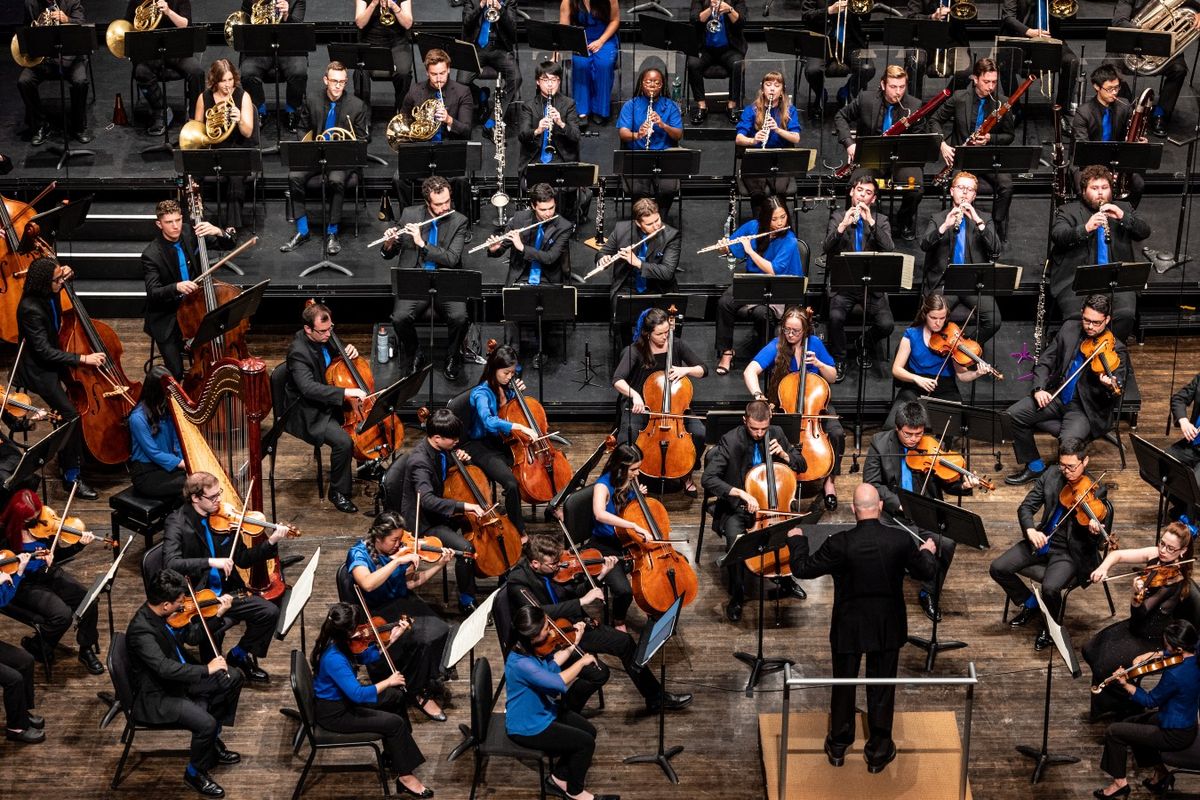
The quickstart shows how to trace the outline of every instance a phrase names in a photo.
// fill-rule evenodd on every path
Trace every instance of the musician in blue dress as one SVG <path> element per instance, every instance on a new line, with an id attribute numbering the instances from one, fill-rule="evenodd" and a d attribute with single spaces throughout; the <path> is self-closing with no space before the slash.
<path id="1" fill-rule="evenodd" d="M 683 120 L 679 107 L 674 100 L 663 96 L 667 83 L 666 65 L 657 56 L 644 60 L 636 85 L 638 89 L 636 94 L 623 104 L 618 116 L 617 127 L 623 149 L 637 151 L 659 151 L 678 146 L 683 136 Z M 679 181 L 675 179 L 641 178 L 627 179 L 625 183 L 634 203 L 644 197 L 654 197 L 664 218 L 668 216 L 671 204 L 679 190 Z"/>
<path id="2" fill-rule="evenodd" d="M 771 70 L 762 77 L 756 99 L 742 110 L 737 124 L 735 142 L 738 147 L 762 149 L 775 148 L 793 148 L 798 146 L 802 128 L 798 111 L 792 103 L 792 98 L 786 94 L 786 85 L 783 73 Z M 789 193 L 789 179 L 786 175 L 774 179 L 760 178 L 741 178 L 739 182 L 742 189 L 750 196 L 753 207 L 757 208 L 763 197 L 769 194 L 784 195 Z"/>
<path id="3" fill-rule="evenodd" d="M 606 125 L 610 117 L 611 99 L 619 50 L 618 30 L 620 22 L 620 10 L 618 0 L 560 0 L 559 24 L 583 27 L 588 44 L 589 56 L 572 55 L 572 92 L 579 117 L 579 128 L 585 128 L 587 124 Z"/>

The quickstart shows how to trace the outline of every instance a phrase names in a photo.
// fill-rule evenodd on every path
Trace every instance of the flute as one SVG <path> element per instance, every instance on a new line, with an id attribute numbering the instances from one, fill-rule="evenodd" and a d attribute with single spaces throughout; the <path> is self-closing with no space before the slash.
<path id="1" fill-rule="evenodd" d="M 722 239 L 716 243 L 698 250 L 696 254 L 701 254 L 717 250 L 723 248 L 727 248 L 737 240 Z M 784 228 L 779 230 L 770 230 L 744 237 L 737 237 L 737 239 L 743 239 L 752 240 L 777 233 L 788 229 Z"/>
<path id="2" fill-rule="evenodd" d="M 606 255 L 599 259 L 594 269 L 585 275 L 582 279 L 585 281 L 606 269 L 618 260 L 624 257 L 619 249 L 617 253 Z M 643 245 L 662 231 L 665 227 L 660 227 L 638 241 L 621 250 L 627 250 L 631 253 L 637 248 Z"/>
<path id="3" fill-rule="evenodd" d="M 409 223 L 394 229 L 397 232 L 393 234 L 389 232 L 382 237 L 368 244 L 368 248 L 376 246 L 389 240 L 398 238 L 409 225 L 416 225 L 418 229 L 425 225 L 439 220 L 455 212 L 451 210 L 435 217 L 416 223 Z"/>
<path id="4" fill-rule="evenodd" d="M 556 214 L 547 220 L 535 222 L 527 226 L 490 237 L 481 244 L 474 247 L 467 252 L 473 253 L 502 241 L 509 235 L 513 233 L 522 233 L 557 219 L 560 215 Z"/>

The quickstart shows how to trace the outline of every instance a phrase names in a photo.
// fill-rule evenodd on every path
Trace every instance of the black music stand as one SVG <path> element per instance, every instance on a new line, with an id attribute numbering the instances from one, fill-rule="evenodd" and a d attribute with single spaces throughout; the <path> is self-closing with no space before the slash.
<path id="1" fill-rule="evenodd" d="M 906 134 L 898 136 L 861 136 L 856 139 L 855 160 L 860 166 L 879 174 L 886 172 L 894 177 L 896 169 L 907 167 L 920 167 L 940 159 L 940 146 L 942 139 L 941 134 Z M 895 219 L 896 185 L 889 193 L 889 219 Z"/>
<path id="2" fill-rule="evenodd" d="M 273 148 L 262 149 L 263 153 L 281 153 L 282 133 L 281 115 L 284 109 L 280 101 L 281 68 L 279 62 L 279 56 L 306 56 L 316 50 L 315 24 L 289 22 L 285 23 L 252 25 L 248 24 L 234 25 L 233 30 L 234 48 L 241 56 L 269 56 L 272 60 L 272 66 L 276 79 L 274 84 L 276 127 L 276 142 Z"/>
<path id="3" fill-rule="evenodd" d="M 478 51 L 474 43 L 435 34 L 423 32 L 418 32 L 414 35 L 422 60 L 430 49 L 441 49 L 449 55 L 453 68 L 458 71 L 478 75 L 482 70 L 478 56 Z"/>
<path id="4" fill-rule="evenodd" d="M 638 5 L 628 13 L 636 13 L 641 10 L 650 10 L 649 6 L 657 6 L 651 9 L 666 16 L 639 14 L 636 18 L 641 42 L 649 48 L 677 52 L 689 57 L 699 57 L 705 39 L 700 31 L 700 26 L 689 19 L 678 21 L 666 18 L 674 15 L 656 3 Z M 633 64 L 638 64 L 636 51 L 638 39 L 634 37 L 631 59 Z M 688 87 L 684 81 L 683 110 L 688 108 Z"/>
<path id="5" fill-rule="evenodd" d="M 537 21 L 530 19 L 525 24 L 526 32 L 529 48 L 534 51 L 562 52 L 570 52 L 583 56 L 588 56 L 588 44 L 584 30 L 577 26 Z"/>
<path id="6" fill-rule="evenodd" d="M 808 148 L 771 148 L 749 147 L 744 149 L 741 159 L 740 177 L 745 178 L 749 177 L 773 179 L 783 176 L 798 179 L 804 176 L 816 165 L 816 151 Z"/>
<path id="7" fill-rule="evenodd" d="M 808 280 L 806 276 L 777 275 L 769 275 L 757 273 L 737 273 L 732 276 L 732 298 L 736 303 L 750 305 L 766 305 L 781 304 L 785 306 L 804 304 L 807 292 Z M 773 327 L 769 322 L 765 331 L 764 347 L 774 336 Z"/>
<path id="8" fill-rule="evenodd" d="M 933 51 L 943 49 L 949 50 L 953 45 L 948 22 L 928 18 L 888 17 L 883 19 L 883 42 L 888 50 L 888 60 L 890 60 L 890 50 L 894 47 L 904 50 L 924 50 L 928 61 L 933 58 Z M 916 70 L 915 93 L 919 97 L 922 93 L 924 70 Z"/>
<path id="9" fill-rule="evenodd" d="M 824 60 L 829 47 L 827 35 L 806 30 L 797 30 L 786 28 L 766 27 L 764 31 L 767 52 L 793 57 L 794 64 L 793 87 L 799 87 L 802 74 L 802 62 L 806 67 L 808 58 Z"/>
<path id="10" fill-rule="evenodd" d="M 653 658 L 676 633 L 680 612 L 683 606 L 683 597 L 679 596 L 663 614 L 644 630 L 633 659 L 634 664 L 645 670 Z M 665 748 L 665 702 L 660 702 L 658 716 L 658 749 L 654 754 L 629 756 L 622 761 L 627 764 L 647 763 L 659 765 L 672 783 L 678 784 L 679 780 L 670 760 L 683 751 L 684 747 L 679 745 Z M 666 659 L 665 654 L 660 660 L 660 685 L 666 687 Z"/>
<path id="11" fill-rule="evenodd" d="M 185 350 L 193 353 L 205 344 L 221 336 L 238 325 L 243 321 L 251 318 L 259 306 L 266 288 L 271 280 L 267 279 L 243 291 L 235 297 L 206 313 L 200 324 L 194 337 L 185 342 Z"/>
<path id="12" fill-rule="evenodd" d="M 987 263 L 972 263 L 948 265 L 943 277 L 943 294 L 958 296 L 972 293 L 975 297 L 975 308 L 978 309 L 983 295 L 998 297 L 1012 295 L 1017 288 L 1021 272 L 1020 267 Z M 976 336 L 979 332 L 980 317 L 975 313 Z"/>
<path id="13" fill-rule="evenodd" d="M 61 63 L 62 57 L 88 57 L 97 47 L 96 29 L 94 25 L 83 25 L 69 24 L 26 27 L 18 30 L 16 36 L 22 53 L 30 57 L 51 59 Z M 64 71 L 60 68 L 58 72 L 60 103 L 63 110 L 63 145 L 56 169 L 60 170 L 71 158 L 79 156 L 95 156 L 94 150 L 70 147 L 71 108 L 68 104 Z M 59 149 L 52 147 L 51 153 Z"/>
<path id="14" fill-rule="evenodd" d="M 947 536 L 957 543 L 982 550 L 990 547 L 982 520 L 978 514 L 958 507 L 952 504 L 900 489 L 898 493 L 905 515 L 918 528 L 931 532 L 935 537 L 935 563 L 940 553 L 940 541 L 937 536 Z M 907 643 L 926 651 L 925 671 L 931 673 L 938 653 L 967 647 L 966 643 L 955 640 L 938 641 L 937 633 L 939 623 L 935 613 L 929 639 L 909 635 Z M 942 583 L 935 574 L 932 601 L 935 609 L 940 609 L 940 598 Z"/>
<path id="15" fill-rule="evenodd" d="M 537 352 L 535 363 L 540 364 L 543 358 L 543 322 L 568 322 L 576 319 L 577 305 L 577 291 L 575 287 L 544 283 L 536 285 L 523 285 L 502 288 L 502 311 L 504 319 L 509 322 L 536 322 Z M 538 401 L 543 402 L 545 369 L 538 369 Z"/>
<path id="16" fill-rule="evenodd" d="M 1076 143 L 1072 159 L 1073 164 L 1080 167 L 1096 164 L 1106 165 L 1114 175 L 1122 171 L 1144 172 L 1150 170 L 1158 169 L 1161 164 L 1163 144 L 1154 142 L 1149 143 L 1116 141 L 1110 142 L 1082 141 Z"/>
<path id="17" fill-rule="evenodd" d="M 360 434 L 380 424 L 387 418 L 396 414 L 400 406 L 406 404 L 414 398 L 420 390 L 432 367 L 428 364 L 419 370 L 395 382 L 389 386 L 375 393 L 376 400 L 369 415 L 355 428 L 355 432 Z"/>
<path id="18" fill-rule="evenodd" d="M 786 549 L 788 532 L 801 524 L 798 518 L 788 518 L 783 521 L 758 530 L 748 531 L 737 538 L 727 551 L 717 562 L 722 567 L 727 563 L 737 564 L 739 568 L 745 568 L 742 563 L 748 558 L 758 557 L 781 548 Z M 745 695 L 751 698 L 758 681 L 767 674 L 783 669 L 785 664 L 791 665 L 795 662 L 790 658 L 765 657 L 763 653 L 765 605 L 765 576 L 760 572 L 758 576 L 758 598 L 757 651 L 755 655 L 739 650 L 733 656 L 749 666 L 751 671 L 745 687 Z"/>
<path id="19" fill-rule="evenodd" d="M 968 171 L 974 174 L 990 174 L 994 177 L 1000 174 L 1023 174 L 1032 173 L 1035 168 L 1039 166 L 1042 147 L 1038 146 L 1010 145 L 1005 146 L 996 145 L 966 146 L 955 148 L 953 172 Z"/>
<path id="20" fill-rule="evenodd" d="M 613 154 L 613 172 L 624 180 L 650 179 L 656 181 L 673 179 L 680 180 L 700 172 L 701 151 L 683 148 L 669 148 L 661 150 L 640 151 L 628 150 L 615 150 Z M 684 226 L 684 217 L 681 206 L 679 215 L 681 238 Z M 681 197 L 682 183 L 677 195 Z"/>
<path id="21" fill-rule="evenodd" d="M 1007 75 L 1002 75 L 1005 85 L 1010 85 L 1019 81 L 1017 75 L 1024 76 L 1046 72 L 1060 73 L 1063 66 L 1063 45 L 1061 41 L 1052 42 L 1042 38 L 1032 39 L 1022 36 L 996 36 L 995 47 L 998 59 L 1004 57 L 1000 55 L 999 50 L 1017 51 L 1022 62 L 1019 69 L 1009 69 Z M 1028 121 L 1027 104 L 1029 100 L 1029 91 L 1019 100 L 1023 118 L 1022 143 L 1026 142 L 1028 131 Z"/>
<path id="22" fill-rule="evenodd" d="M 946 422 L 950 423 L 950 430 L 963 438 L 963 454 L 967 469 L 971 469 L 972 458 L 971 445 L 972 440 L 990 443 L 993 449 L 996 471 L 1003 469 L 997 442 L 1013 441 L 1012 419 L 1001 410 L 993 410 L 923 395 L 918 401 L 926 408 L 932 430 L 946 430 Z M 958 495 L 958 506 L 962 504 L 962 495 Z"/>
<path id="23" fill-rule="evenodd" d="M 401 180 L 417 181 L 436 175 L 449 179 L 462 178 L 482 168 L 482 143 L 477 141 L 437 141 L 402 143 L 393 148 L 397 156 L 397 189 Z M 471 186 L 474 192 L 478 191 L 477 187 Z"/>
<path id="24" fill-rule="evenodd" d="M 2 485 L 5 491 L 10 491 L 24 483 L 54 458 L 65 444 L 72 430 L 78 423 L 80 417 L 76 417 L 55 428 L 41 439 L 23 451 L 21 458 L 9 477 Z"/>
<path id="25" fill-rule="evenodd" d="M 129 31 L 125 37 L 126 54 L 134 65 L 157 60 L 163 62 L 168 59 L 184 59 L 205 51 L 207 46 L 205 38 L 207 32 L 204 26 L 197 25 L 184 28 L 166 27 L 148 31 Z M 167 70 L 160 68 L 159 73 L 163 103 L 161 121 L 164 127 L 163 141 L 141 150 L 141 155 L 157 152 L 168 152 L 172 150 L 168 128 Z M 185 97 L 185 110 L 184 117 L 190 119 L 190 114 Z"/>
<path id="26" fill-rule="evenodd" d="M 114 550 L 114 559 L 108 570 L 96 579 L 79 605 L 73 612 L 73 618 L 77 627 L 87 610 L 98 598 L 99 594 L 103 593 L 106 599 L 109 636 L 111 642 L 114 634 L 115 627 L 111 595 L 112 586 L 119 566 L 126 552 L 136 537 L 132 536 L 119 551 Z M 99 725 L 100 729 L 106 728 L 120 711 L 120 705 L 114 694 L 109 691 L 99 691 L 96 696 L 109 707 Z"/>
<path id="27" fill-rule="evenodd" d="M 323 227 L 321 241 L 330 223 L 327 196 L 328 175 L 329 169 L 348 170 L 361 169 L 366 165 L 368 142 L 364 140 L 348 141 L 326 141 L 318 140 L 306 142 L 283 142 L 280 146 L 281 160 L 289 170 L 311 174 L 315 172 L 320 172 Z M 352 278 L 355 274 L 349 269 L 326 258 L 300 271 L 299 277 L 305 277 L 322 269 L 332 269 Z"/>
<path id="28" fill-rule="evenodd" d="M 1032 591 L 1042 612 L 1047 632 L 1056 647 L 1048 653 L 1042 737 L 1040 748 L 1027 745 L 1019 745 L 1015 748 L 1019 753 L 1035 761 L 1036 765 L 1030 783 L 1037 784 L 1046 766 L 1076 763 L 1080 760 L 1078 757 L 1049 753 L 1048 744 L 1053 667 L 1056 651 L 1068 666 L 1072 679 L 1078 679 L 1082 673 L 1067 632 L 1051 614 L 1045 604 L 1038 587 L 1034 586 Z"/>
<path id="29" fill-rule="evenodd" d="M 1140 477 L 1154 488 L 1159 495 L 1156 536 L 1156 542 L 1160 536 L 1167 510 L 1167 497 L 1173 497 L 1191 508 L 1200 507 L 1200 482 L 1197 478 L 1195 469 L 1136 434 L 1131 434 L 1131 441 L 1138 464 Z"/>
<path id="30" fill-rule="evenodd" d="M 1095 293 L 1107 293 L 1111 304 L 1117 292 L 1131 291 L 1136 292 L 1143 290 L 1147 284 L 1151 266 L 1149 262 L 1135 262 L 1131 263 L 1113 263 L 1076 267 L 1072 284 L 1072 291 L 1076 296 L 1083 297 Z"/>
<path id="31" fill-rule="evenodd" d="M 445 270 L 407 269 L 393 268 L 391 272 L 393 296 L 398 299 L 430 302 L 430 319 L 428 360 L 432 363 L 434 356 L 435 322 L 438 304 L 457 301 L 468 302 L 482 298 L 482 276 L 481 272 L 456 269 Z M 428 405 L 433 406 L 433 381 L 431 373 L 429 384 Z M 448 358 L 458 355 L 447 352 Z"/>
<path id="32" fill-rule="evenodd" d="M 33 226 L 27 224 L 17 249 L 18 253 L 27 254 L 37 247 L 39 239 L 52 242 L 68 237 L 84 223 L 95 195 L 88 195 L 78 201 L 60 204 L 31 218 L 29 222 L 38 224 Z"/>
<path id="33" fill-rule="evenodd" d="M 852 458 L 851 472 L 857 472 L 861 450 L 862 428 L 862 412 L 865 401 L 866 358 L 866 339 L 870 326 L 867 314 L 870 291 L 892 292 L 903 288 L 903 275 L 906 256 L 898 253 L 870 252 L 848 252 L 827 257 L 831 292 L 861 293 L 864 319 L 863 331 L 858 341 L 858 381 L 854 430 L 855 440 L 855 452 Z"/>
<path id="34" fill-rule="evenodd" d="M 549 503 L 547 509 L 548 514 L 554 511 L 572 494 L 586 484 L 591 473 L 607 453 L 606 441 L 602 441 L 582 465 L 574 471 L 572 477 L 568 482 Z M 611 435 L 615 437 L 619 431 L 615 429 Z"/>
<path id="35" fill-rule="evenodd" d="M 523 177 L 524 188 L 541 183 L 547 183 L 555 189 L 557 195 L 561 198 L 565 190 L 578 190 L 599 184 L 599 165 L 581 162 L 552 162 L 547 164 L 533 163 L 526 166 Z M 581 223 L 582 219 L 571 220 L 577 226 Z"/>
<path id="36" fill-rule="evenodd" d="M 1143 30 L 1139 28 L 1107 27 L 1106 32 L 1106 52 L 1115 55 L 1130 55 L 1138 57 L 1159 57 L 1166 58 L 1172 55 L 1174 35 L 1168 31 Z M 1134 71 L 1135 88 L 1134 95 L 1136 96 L 1136 81 L 1140 74 Z"/>
<path id="37" fill-rule="evenodd" d="M 476 610 L 470 613 L 461 623 L 451 626 L 441 658 L 440 665 L 443 672 L 454 669 L 464 656 L 469 655 L 470 670 L 473 674 L 474 650 L 483 639 L 490 626 L 493 606 L 498 593 L 507 592 L 507 587 L 503 583 L 477 605 Z M 447 758 L 447 762 L 453 762 L 469 751 L 475 749 L 482 743 L 475 736 L 469 724 L 460 723 L 458 727 L 463 739 L 452 749 Z M 470 680 L 469 685 L 470 701 L 473 705 L 476 699 L 474 681 Z M 489 714 L 494 698 L 489 698 Z"/>
<path id="38" fill-rule="evenodd" d="M 315 572 L 320 560 L 321 548 L 318 546 L 298 579 L 286 588 L 279 604 L 281 609 L 274 634 L 275 638 L 281 641 L 285 639 L 293 626 L 299 621 L 301 644 L 300 649 L 301 653 L 307 654 L 307 650 L 304 616 L 304 610 L 312 595 Z M 291 719 L 301 719 L 298 710 L 289 707 L 279 708 L 281 714 Z M 293 736 L 293 750 L 297 749 L 303 739 L 303 726 Z"/>
<path id="39" fill-rule="evenodd" d="M 216 207 L 215 218 L 219 221 L 222 215 L 222 203 L 221 180 L 223 175 L 240 176 L 263 175 L 262 152 L 256 148 L 210 148 L 193 150 L 175 150 L 175 170 L 180 176 L 189 175 L 211 176 L 215 178 L 216 192 Z M 234 264 L 226 264 L 238 274 L 243 275 L 243 271 Z"/>
<path id="40" fill-rule="evenodd" d="M 339 61 L 344 64 L 353 66 L 355 70 L 353 81 L 353 91 L 360 99 L 366 96 L 366 88 L 371 80 L 370 72 L 383 72 L 390 79 L 395 75 L 395 66 L 390 48 L 356 42 L 352 43 L 331 43 L 326 47 L 329 61 Z M 402 102 L 404 98 L 396 98 L 396 107 Z"/>

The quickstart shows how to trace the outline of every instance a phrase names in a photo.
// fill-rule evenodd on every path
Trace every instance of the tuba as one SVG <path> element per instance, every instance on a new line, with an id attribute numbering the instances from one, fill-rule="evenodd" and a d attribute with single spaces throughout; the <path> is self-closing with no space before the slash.
<path id="1" fill-rule="evenodd" d="M 163 13 L 157 8 L 156 0 L 142 0 L 135 10 L 133 22 L 120 18 L 111 22 L 106 30 L 105 37 L 106 45 L 112 55 L 122 59 L 126 57 L 125 50 L 125 35 L 131 30 L 139 32 L 153 30 L 159 25 Z"/>
<path id="2" fill-rule="evenodd" d="M 182 128 L 179 139 L 181 150 L 205 149 L 221 143 L 228 139 L 235 127 L 231 112 L 236 107 L 231 96 L 207 109 L 204 121 L 190 120 Z"/>
<path id="3" fill-rule="evenodd" d="M 13 34 L 10 47 L 13 59 L 20 67 L 31 68 L 40 64 L 44 61 L 43 57 L 31 57 L 21 52 L 17 34 Z M 40 27 L 60 24 L 55 14 L 59 10 L 57 3 L 53 3 L 31 22 L 33 27 Z"/>
<path id="4" fill-rule="evenodd" d="M 386 137 L 389 147 L 395 152 L 403 142 L 430 141 L 438 130 L 440 125 L 434 118 L 438 105 L 438 100 L 431 97 L 413 109 L 411 120 L 405 118 L 404 113 L 397 113 L 389 122 L 386 129 Z"/>
<path id="5" fill-rule="evenodd" d="M 1125 56 L 1125 65 L 1140 76 L 1151 76 L 1161 71 L 1165 64 L 1182 52 L 1200 35 L 1194 24 L 1198 10 L 1184 7 L 1186 0 L 1155 0 L 1131 21 L 1133 27 L 1146 31 L 1168 33 L 1172 34 L 1172 52 L 1166 56 L 1147 56 L 1129 55 Z"/>

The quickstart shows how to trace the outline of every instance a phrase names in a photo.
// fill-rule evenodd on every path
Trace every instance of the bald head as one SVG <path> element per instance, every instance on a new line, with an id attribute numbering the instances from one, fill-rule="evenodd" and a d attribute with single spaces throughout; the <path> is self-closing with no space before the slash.
<path id="1" fill-rule="evenodd" d="M 868 483 L 861 483 L 856 487 L 853 498 L 853 508 L 856 520 L 878 519 L 882 510 L 882 502 L 876 488 Z"/>

